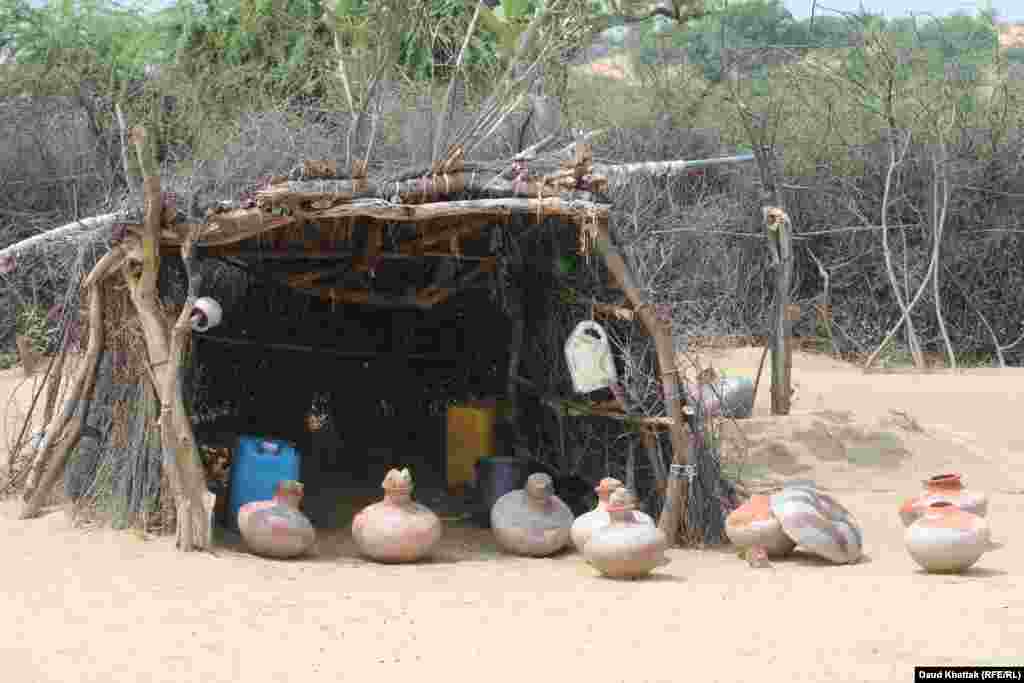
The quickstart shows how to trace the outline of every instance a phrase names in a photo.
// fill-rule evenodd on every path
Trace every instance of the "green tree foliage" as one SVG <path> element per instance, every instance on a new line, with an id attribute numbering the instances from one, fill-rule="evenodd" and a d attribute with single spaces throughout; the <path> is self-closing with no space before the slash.
<path id="1" fill-rule="evenodd" d="M 19 71 L 31 81 L 44 75 L 58 90 L 77 78 L 93 76 L 102 73 L 115 80 L 140 78 L 158 46 L 158 39 L 149 29 L 149 22 L 141 10 L 129 4 L 117 4 L 104 0 L 53 0 L 40 7 L 34 7 L 24 0 L 0 0 L 0 45 L 13 51 L 16 64 L 33 67 Z M 36 88 L 45 88 L 45 83 L 37 83 Z"/>

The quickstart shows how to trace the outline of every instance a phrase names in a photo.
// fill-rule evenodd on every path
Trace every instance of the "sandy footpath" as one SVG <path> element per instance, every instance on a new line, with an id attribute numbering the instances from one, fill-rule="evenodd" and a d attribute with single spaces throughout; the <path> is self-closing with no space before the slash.
<path id="1" fill-rule="evenodd" d="M 449 529 L 435 562 L 413 566 L 376 566 L 357 560 L 346 537 L 324 538 L 318 557 L 296 562 L 267 562 L 224 547 L 213 555 L 177 555 L 168 539 L 143 539 L 132 533 L 72 530 L 60 509 L 30 522 L 17 522 L 14 502 L 0 503 L 0 536 L 5 542 L 4 592 L 0 596 L 0 656 L 6 680 L 28 682 L 129 681 L 402 681 L 592 681 L 596 682 L 767 681 L 911 681 L 914 664 L 1024 664 L 1024 543 L 1014 531 L 1024 527 L 1024 370 L 976 371 L 961 375 L 868 375 L 831 360 L 797 354 L 794 371 L 798 392 L 792 418 L 767 420 L 767 390 L 759 396 L 757 416 L 746 423 L 751 471 L 768 483 L 794 476 L 817 479 L 859 517 L 865 531 L 867 559 L 855 566 L 831 566 L 804 555 L 755 571 L 728 551 L 671 550 L 672 563 L 647 581 L 625 583 L 598 579 L 575 553 L 540 560 L 502 557 L 483 530 Z M 902 499 L 917 492 L 920 478 L 950 469 L 963 472 L 968 486 L 989 492 L 993 536 L 1007 544 L 962 576 L 932 576 L 920 573 L 905 552 L 896 509 Z M 716 354 L 715 364 L 738 371 L 757 367 L 757 349 Z M 0 397 L 8 396 L 21 371 L 0 372 Z"/>

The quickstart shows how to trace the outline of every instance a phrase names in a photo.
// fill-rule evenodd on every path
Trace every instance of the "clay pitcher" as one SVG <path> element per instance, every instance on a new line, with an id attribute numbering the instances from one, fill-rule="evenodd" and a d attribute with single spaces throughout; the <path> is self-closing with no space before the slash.
<path id="1" fill-rule="evenodd" d="M 1001 544 L 991 542 L 988 523 L 984 518 L 961 509 L 949 501 L 939 501 L 928 506 L 920 517 L 906 529 L 904 539 L 907 550 L 916 563 L 928 572 L 937 573 L 957 573 L 965 571 L 975 564 L 985 552 L 999 548 Z"/>
<path id="2" fill-rule="evenodd" d="M 636 520 L 633 514 L 635 510 L 635 499 L 627 488 L 619 488 L 611 494 L 607 511 L 611 518 L 610 524 L 595 531 L 584 547 L 584 554 L 588 562 L 603 575 L 612 578 L 636 578 L 647 575 L 657 567 L 666 565 L 671 561 L 665 555 L 667 540 L 663 532 L 655 526 Z"/>
<path id="3" fill-rule="evenodd" d="M 922 482 L 925 488 L 924 492 L 920 495 L 904 502 L 899 511 L 904 526 L 908 526 L 917 520 L 933 502 L 949 502 L 963 510 L 982 517 L 987 516 L 987 498 L 983 493 L 966 490 L 963 485 L 961 475 L 957 473 L 949 473 L 934 476 Z"/>
<path id="4" fill-rule="evenodd" d="M 552 476 L 542 473 L 534 473 L 528 477 L 526 488 L 508 492 L 497 500 L 491 511 L 491 524 L 498 544 L 506 551 L 515 554 L 538 557 L 551 555 L 559 551 L 569 542 L 573 518 L 572 512 L 566 504 L 555 495 Z"/>
<path id="5" fill-rule="evenodd" d="M 268 501 L 254 501 L 240 507 L 238 514 L 238 525 L 246 546 L 255 554 L 276 558 L 289 558 L 304 554 L 312 547 L 316 539 L 315 531 L 309 520 L 299 509 L 303 493 L 303 484 L 289 479 L 279 482 L 273 499 Z"/>
<path id="6" fill-rule="evenodd" d="M 785 557 L 794 550 L 796 543 L 784 532 L 781 524 L 771 511 L 770 497 L 765 495 L 754 495 L 745 503 L 730 513 L 726 520 L 726 532 L 729 539 L 737 548 L 748 550 L 753 557 Z"/>
<path id="7" fill-rule="evenodd" d="M 595 509 L 580 516 L 576 519 L 571 528 L 571 539 L 575 548 L 581 552 L 589 539 L 595 531 L 609 525 L 611 520 L 607 510 L 610 495 L 616 490 L 622 487 L 622 481 L 612 478 L 604 478 L 594 490 L 598 497 L 598 503 Z M 646 524 L 655 525 L 654 519 L 639 510 L 634 510 L 633 514 L 635 521 Z"/>
<path id="8" fill-rule="evenodd" d="M 407 468 L 400 471 L 393 469 L 388 472 L 382 484 L 385 494 L 383 500 L 366 507 L 355 516 L 352 525 L 352 536 L 361 553 L 377 562 L 391 563 L 414 562 L 427 556 L 436 546 L 442 535 L 442 524 L 440 518 L 428 508 L 412 500 L 413 480 Z"/>

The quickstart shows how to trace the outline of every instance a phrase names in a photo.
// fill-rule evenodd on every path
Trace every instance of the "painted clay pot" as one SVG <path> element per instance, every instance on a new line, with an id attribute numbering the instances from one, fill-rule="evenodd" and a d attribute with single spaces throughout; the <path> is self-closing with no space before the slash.
<path id="1" fill-rule="evenodd" d="M 408 469 L 399 470 L 391 469 L 382 483 L 385 494 L 383 500 L 366 507 L 354 517 L 352 525 L 352 536 L 358 548 L 362 554 L 378 562 L 391 563 L 414 562 L 427 556 L 436 546 L 442 535 L 442 524 L 440 518 L 428 508 L 412 500 L 413 481 Z"/>
<path id="2" fill-rule="evenodd" d="M 899 513 L 904 526 L 908 526 L 917 520 L 932 503 L 939 502 L 949 502 L 970 513 L 983 517 L 987 516 L 987 497 L 982 493 L 970 491 L 963 487 L 961 475 L 956 473 L 948 473 L 935 476 L 923 481 L 925 489 L 922 495 L 906 500 L 900 508 Z"/>
<path id="3" fill-rule="evenodd" d="M 567 505 L 553 493 L 553 477 L 543 473 L 534 473 L 529 476 L 525 488 L 506 493 L 496 501 L 491 511 L 491 526 L 499 545 L 509 553 L 538 557 L 548 556 L 559 551 L 569 542 L 573 516 Z"/>
<path id="4" fill-rule="evenodd" d="M 772 513 L 780 523 L 784 532 L 801 548 L 838 564 L 857 563 L 863 555 L 863 535 L 859 524 L 854 516 L 832 497 L 815 489 L 812 484 L 787 487 L 770 497 L 769 503 Z"/>
<path id="5" fill-rule="evenodd" d="M 907 527 L 904 538 L 906 548 L 915 562 L 928 572 L 941 573 L 956 573 L 965 571 L 976 563 L 984 553 L 1001 546 L 991 542 L 988 523 L 984 518 L 962 509 L 948 501 L 939 501 L 928 506 L 917 520 Z"/>
<path id="6" fill-rule="evenodd" d="M 598 497 L 598 504 L 596 508 L 578 517 L 571 527 L 571 539 L 575 548 L 581 552 L 589 539 L 595 531 L 609 525 L 612 519 L 607 511 L 609 498 L 614 491 L 622 487 L 622 482 L 613 478 L 604 478 L 594 490 Z M 650 516 L 638 510 L 633 510 L 633 517 L 634 521 L 654 526 L 655 522 Z"/>
<path id="7" fill-rule="evenodd" d="M 748 549 L 757 556 L 776 557 L 785 557 L 792 552 L 796 544 L 784 531 L 780 522 L 771 512 L 770 497 L 765 495 L 754 495 L 745 503 L 730 513 L 726 519 L 726 532 L 730 541 L 740 549 Z"/>
<path id="8" fill-rule="evenodd" d="M 668 545 L 664 533 L 654 525 L 637 521 L 633 514 L 635 510 L 635 499 L 627 488 L 619 488 L 611 494 L 607 511 L 611 519 L 610 524 L 595 531 L 585 545 L 583 552 L 588 562 L 603 575 L 612 578 L 636 578 L 647 575 L 656 568 L 669 564 L 670 559 L 664 555 Z"/>
<path id="9" fill-rule="evenodd" d="M 249 550 L 255 554 L 276 558 L 290 558 L 304 554 L 312 547 L 316 539 L 315 531 L 309 520 L 298 508 L 303 495 L 303 485 L 298 481 L 285 480 L 278 483 L 273 500 L 251 502 L 240 507 L 238 514 L 238 524 L 243 539 Z"/>

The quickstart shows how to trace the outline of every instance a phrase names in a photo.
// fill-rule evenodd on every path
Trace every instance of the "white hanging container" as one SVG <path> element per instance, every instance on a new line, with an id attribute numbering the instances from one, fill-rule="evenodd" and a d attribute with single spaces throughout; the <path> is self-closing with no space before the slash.
<path id="1" fill-rule="evenodd" d="M 609 387 L 617 382 L 617 374 L 608 337 L 602 327 L 595 322 L 588 320 L 579 323 L 569 337 L 565 345 L 565 353 L 574 388 L 577 393 L 586 393 Z"/>

